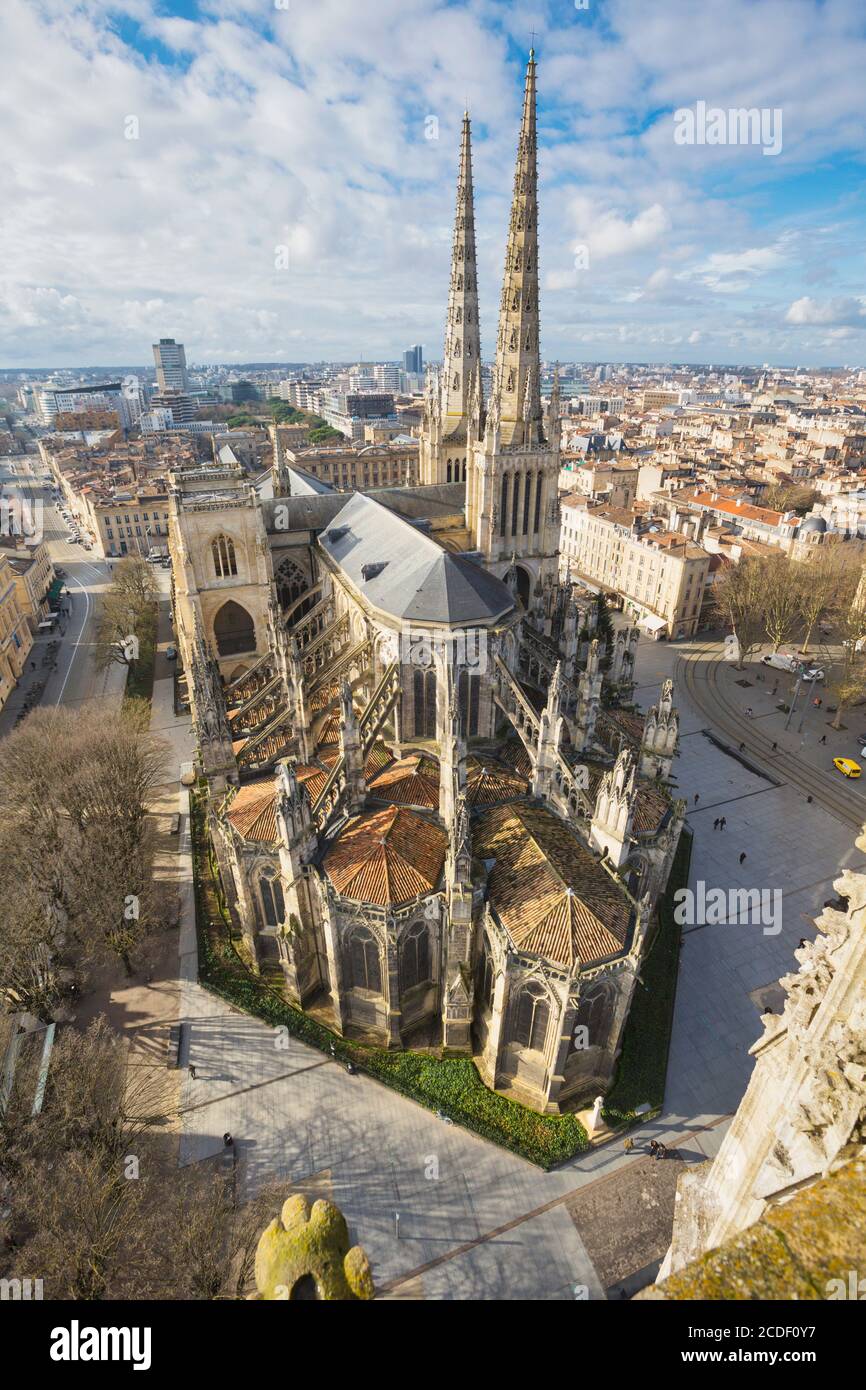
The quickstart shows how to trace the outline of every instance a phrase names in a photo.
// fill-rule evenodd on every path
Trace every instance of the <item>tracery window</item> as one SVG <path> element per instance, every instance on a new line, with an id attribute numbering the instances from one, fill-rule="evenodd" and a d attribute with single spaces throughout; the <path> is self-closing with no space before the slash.
<path id="1" fill-rule="evenodd" d="M 540 984 L 534 983 L 525 986 L 519 994 L 516 1012 L 513 1040 L 530 1051 L 544 1051 L 550 1013 L 546 993 Z"/>
<path id="2" fill-rule="evenodd" d="M 215 574 L 217 578 L 224 578 L 238 575 L 235 548 L 233 540 L 222 533 L 212 541 L 212 551 Z"/>

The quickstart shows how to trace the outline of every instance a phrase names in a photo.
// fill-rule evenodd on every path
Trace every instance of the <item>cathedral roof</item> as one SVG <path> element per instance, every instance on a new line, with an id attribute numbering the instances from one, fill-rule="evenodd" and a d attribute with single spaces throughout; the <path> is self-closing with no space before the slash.
<path id="1" fill-rule="evenodd" d="M 456 624 L 487 623 L 514 609 L 514 600 L 508 586 L 474 562 L 444 549 L 438 542 L 368 495 L 355 493 L 318 538 L 320 546 L 375 609 L 404 620 Z"/>
<path id="2" fill-rule="evenodd" d="M 352 899 L 384 907 L 402 904 L 436 890 L 444 864 L 448 840 L 444 830 L 419 814 L 396 807 L 387 807 L 380 811 L 359 815 L 349 820 L 325 855 L 323 863 L 326 874 L 339 894 Z"/>
<path id="3" fill-rule="evenodd" d="M 245 840 L 273 843 L 277 842 L 276 813 L 276 791 L 274 773 L 269 773 L 242 784 L 228 803 L 225 814 L 228 821 Z M 309 800 L 313 802 L 328 778 L 327 770 L 313 764 L 294 764 L 294 772 L 299 784 L 306 789 Z"/>
<path id="4" fill-rule="evenodd" d="M 477 808 L 526 795 L 528 788 L 526 780 L 515 772 L 496 762 L 471 756 L 467 761 L 466 799 L 470 807 Z"/>
<path id="5" fill-rule="evenodd" d="M 434 809 L 438 808 L 439 792 L 439 763 L 424 753 L 414 753 L 393 762 L 375 775 L 369 783 L 370 794 L 378 799 L 398 804 L 420 806 Z"/>
<path id="6" fill-rule="evenodd" d="M 479 858 L 495 860 L 488 879 L 488 900 L 516 949 L 570 968 L 589 965 L 621 954 L 626 947 L 633 915 L 630 900 L 593 856 L 555 815 L 544 808 L 524 803 L 495 808 L 482 815 L 474 826 L 474 852 Z"/>

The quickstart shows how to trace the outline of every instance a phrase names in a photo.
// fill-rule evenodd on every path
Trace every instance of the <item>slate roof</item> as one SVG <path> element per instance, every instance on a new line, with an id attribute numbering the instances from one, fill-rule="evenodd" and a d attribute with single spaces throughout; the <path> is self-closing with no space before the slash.
<path id="1" fill-rule="evenodd" d="M 481 859 L 495 859 L 488 880 L 488 901 L 517 949 L 571 969 L 580 964 L 584 966 L 620 955 L 627 948 L 633 913 L 629 899 L 588 851 L 555 815 L 543 808 L 524 803 L 497 807 L 481 815 L 474 827 L 474 853 Z"/>
<path id="2" fill-rule="evenodd" d="M 399 619 L 460 625 L 476 622 L 488 622 L 512 610 L 515 604 L 509 587 L 472 561 L 446 550 L 432 538 L 369 496 L 355 492 L 318 538 L 321 548 L 341 569 L 355 589 L 377 609 Z"/>
<path id="3" fill-rule="evenodd" d="M 393 806 L 374 813 L 363 814 L 349 820 L 324 857 L 323 866 L 336 891 L 346 897 L 384 907 L 405 903 L 436 890 L 443 869 L 448 841 L 445 831 L 418 813 Z"/>

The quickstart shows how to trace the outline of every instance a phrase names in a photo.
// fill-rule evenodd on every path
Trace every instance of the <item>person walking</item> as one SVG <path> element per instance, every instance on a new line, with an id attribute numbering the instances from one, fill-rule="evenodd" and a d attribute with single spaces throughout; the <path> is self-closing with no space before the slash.
<path id="1" fill-rule="evenodd" d="M 772 744 L 771 752 L 776 752 L 778 749 L 778 744 L 775 740 Z"/>
<path id="2" fill-rule="evenodd" d="M 194 1065 L 190 1063 L 188 1066 L 188 1070 L 190 1078 L 194 1080 L 196 1079 L 196 1069 Z"/>
<path id="3" fill-rule="evenodd" d="M 741 852 L 739 856 L 739 864 L 742 865 L 745 861 L 747 857 L 746 852 Z"/>
<path id="4" fill-rule="evenodd" d="M 634 1142 L 633 1138 L 629 1136 L 623 1140 L 623 1147 L 626 1153 L 633 1152 L 634 1146 Z"/>
<path id="5" fill-rule="evenodd" d="M 657 1140 L 651 1140 L 649 1146 L 649 1150 L 650 1154 L 654 1159 L 656 1156 L 657 1150 L 659 1146 Z"/>
<path id="6" fill-rule="evenodd" d="M 717 817 L 713 823 L 713 829 L 714 831 L 718 830 L 720 822 L 720 818 Z"/>
<path id="7" fill-rule="evenodd" d="M 739 750 L 740 752 L 744 752 L 746 747 L 745 743 L 743 742 L 742 741 L 739 745 Z"/>
<path id="8" fill-rule="evenodd" d="M 726 828 L 726 817 L 723 816 L 720 820 L 719 825 L 720 830 L 724 831 Z"/>
<path id="9" fill-rule="evenodd" d="M 666 1147 L 663 1143 L 659 1142 L 654 1156 L 657 1159 L 663 1159 L 666 1155 Z"/>
<path id="10" fill-rule="evenodd" d="M 819 740 L 819 744 L 826 745 L 827 741 L 827 737 L 825 733 Z"/>
<path id="11" fill-rule="evenodd" d="M 694 804 L 696 807 L 699 801 L 699 793 L 695 793 L 694 796 Z"/>

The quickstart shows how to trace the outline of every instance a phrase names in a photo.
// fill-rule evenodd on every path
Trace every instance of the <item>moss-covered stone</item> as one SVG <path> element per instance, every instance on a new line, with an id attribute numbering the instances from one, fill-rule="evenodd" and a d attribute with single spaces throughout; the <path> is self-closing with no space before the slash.
<path id="1" fill-rule="evenodd" d="M 861 1270 L 866 1258 L 866 1159 L 860 1158 L 792 1197 L 789 1201 L 769 1209 L 759 1221 L 738 1236 L 711 1251 L 653 1289 L 644 1291 L 641 1297 L 674 1300 L 817 1300 L 840 1296 L 831 1281 L 841 1281 L 847 1287 L 851 1271 Z"/>
<path id="2" fill-rule="evenodd" d="M 324 1300 L 372 1300 L 375 1293 L 369 1259 L 360 1245 L 350 1249 L 346 1222 L 338 1207 L 328 1200 L 317 1200 L 311 1209 L 304 1195 L 295 1194 L 284 1203 L 280 1217 L 271 1222 L 260 1237 L 255 1260 L 255 1278 L 259 1299 L 274 1301 L 313 1299 Z"/>

